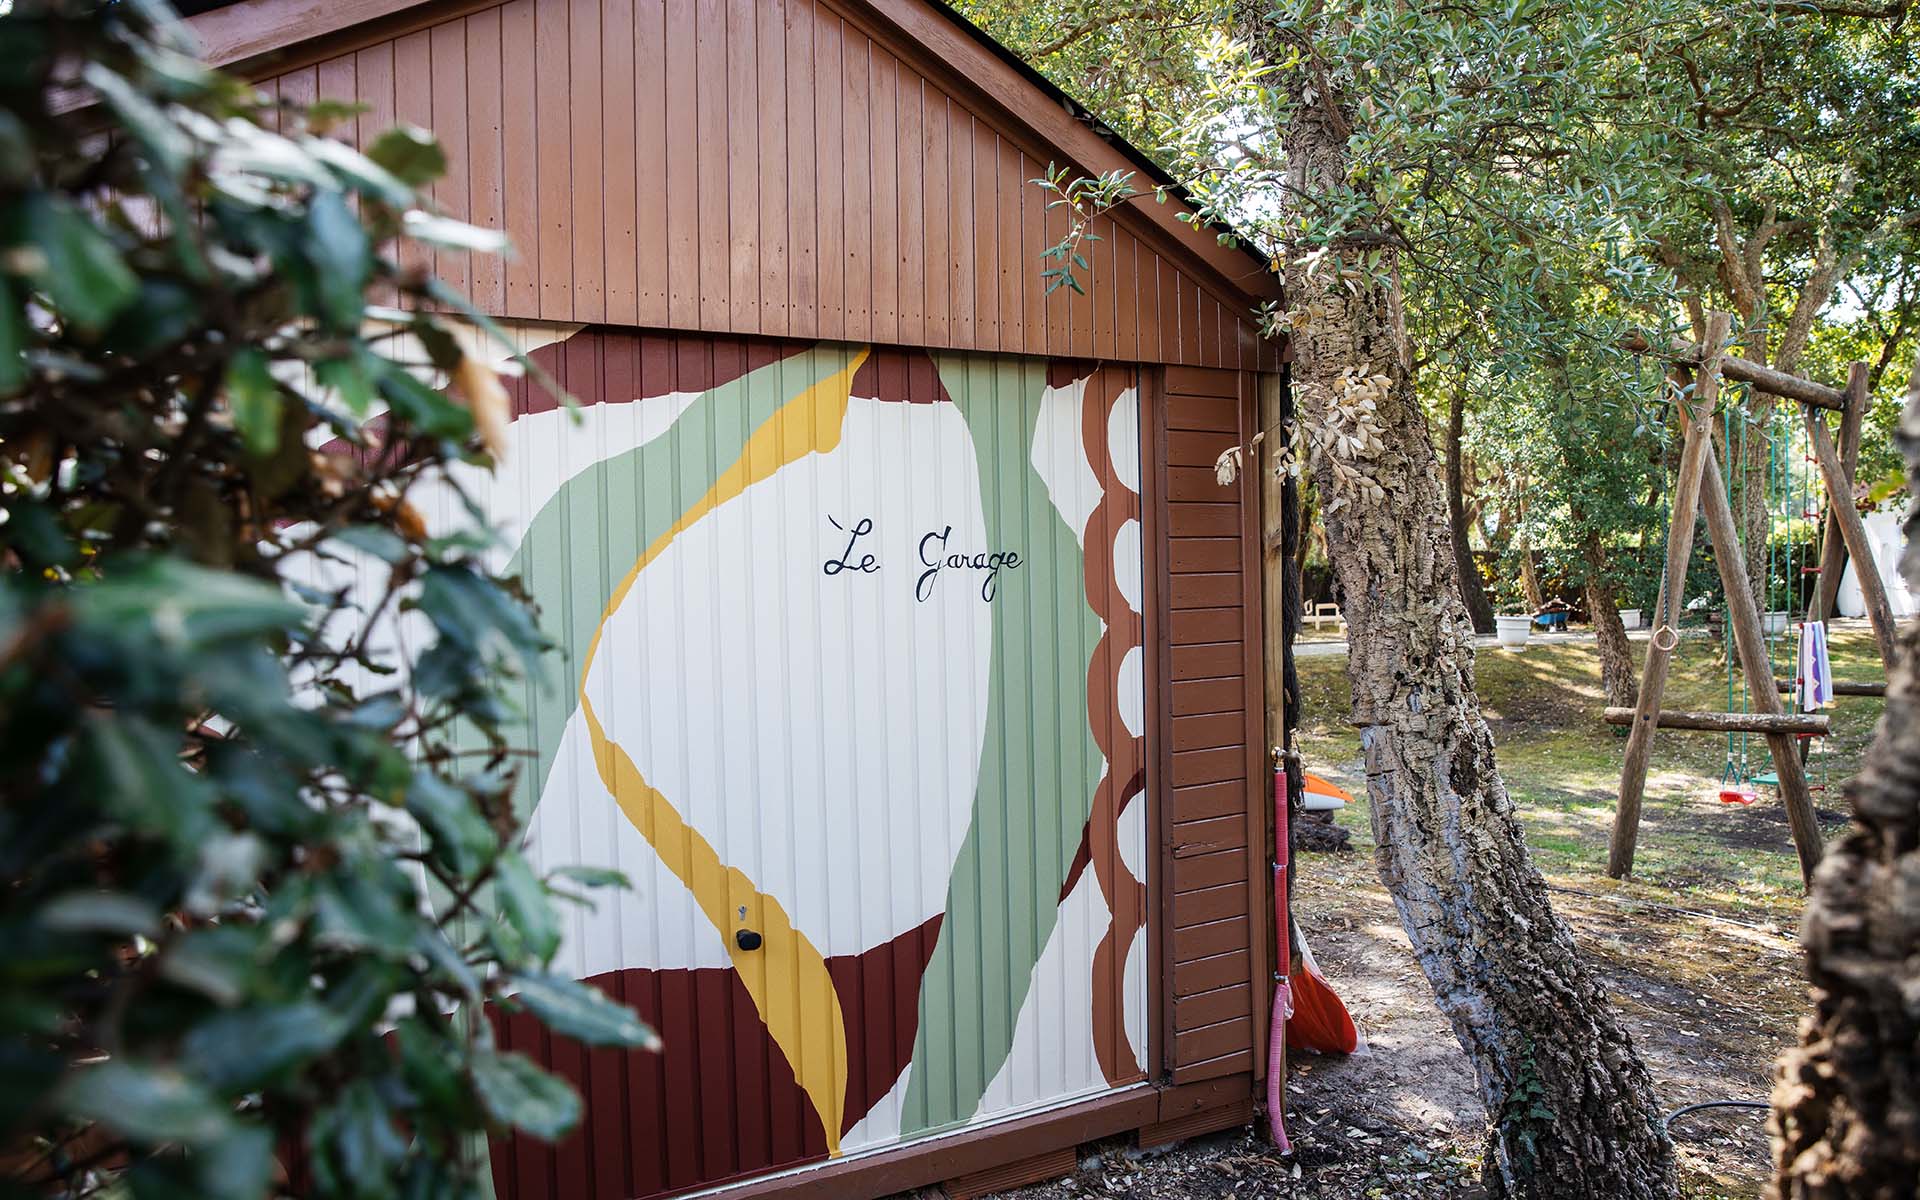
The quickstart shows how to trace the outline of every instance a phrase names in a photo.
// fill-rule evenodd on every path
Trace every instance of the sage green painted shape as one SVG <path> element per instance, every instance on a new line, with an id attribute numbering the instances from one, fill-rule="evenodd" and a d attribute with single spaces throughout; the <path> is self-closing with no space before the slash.
<path id="1" fill-rule="evenodd" d="M 1011 1049 L 1015 1022 L 1030 988 L 1032 972 L 1057 922 L 1058 896 L 1091 808 L 1101 758 L 1087 723 L 1086 673 L 1101 627 L 1085 601 L 1084 565 L 1077 538 L 1055 510 L 1031 459 L 1045 379 L 1044 361 L 942 355 L 937 361 L 943 384 L 966 420 L 975 449 L 988 536 L 993 547 L 1019 549 L 1027 565 L 1004 573 L 993 609 L 989 706 L 972 820 L 951 875 L 940 938 L 922 983 L 911 1081 L 902 1121 L 903 1133 L 927 1133 L 968 1123 Z M 505 574 L 520 575 L 541 609 L 541 627 L 560 649 L 546 686 L 529 687 L 527 714 L 538 762 L 523 774 L 515 808 L 524 822 L 544 788 L 575 706 L 584 657 L 608 601 L 634 563 L 741 458 L 748 440 L 789 398 L 846 366 L 856 348 L 824 344 L 701 394 L 663 434 L 643 446 L 596 462 L 566 480 L 529 525 Z M 633 702 L 648 703 L 642 681 L 634 681 Z"/>
<path id="2" fill-rule="evenodd" d="M 550 668 L 547 682 L 529 687 L 527 711 L 532 741 L 539 754 L 532 770 L 522 772 L 515 810 L 524 825 L 544 788 L 577 700 L 585 656 L 610 598 L 640 557 L 741 458 L 750 437 L 788 401 L 812 385 L 846 368 L 858 347 L 826 343 L 782 359 L 699 395 L 664 433 L 637 448 L 597 461 L 566 480 L 530 523 L 504 574 L 520 576 L 539 607 L 542 630 L 559 648 L 557 673 Z M 643 680 L 633 680 L 615 694 L 612 703 L 649 702 Z"/>
<path id="3" fill-rule="evenodd" d="M 935 356 L 942 384 L 965 418 L 975 449 L 989 546 L 1019 551 L 1025 564 L 1004 574 L 993 603 L 989 700 L 972 820 L 950 877 L 946 914 L 921 986 L 915 1047 L 901 1125 L 903 1133 L 931 1133 L 968 1123 L 1011 1049 L 1017 1017 L 1029 991 L 1033 971 L 1057 921 L 1059 895 L 1090 812 L 1102 759 L 1088 723 L 1087 669 L 1102 628 L 1086 602 L 1083 557 L 1077 538 L 1058 514 L 1031 458 L 1046 380 L 1046 363 L 1029 359 Z M 1090 1014 L 1062 1014 L 1065 1022 L 1091 1021 Z"/>

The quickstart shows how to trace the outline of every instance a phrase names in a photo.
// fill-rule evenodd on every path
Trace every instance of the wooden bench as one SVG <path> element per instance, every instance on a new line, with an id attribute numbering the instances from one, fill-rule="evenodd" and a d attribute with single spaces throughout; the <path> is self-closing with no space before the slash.
<path id="1" fill-rule="evenodd" d="M 1338 605 L 1333 603 L 1317 603 L 1312 606 L 1312 610 L 1305 619 L 1312 623 L 1317 632 L 1329 620 L 1338 630 L 1345 631 L 1346 623 Z"/>

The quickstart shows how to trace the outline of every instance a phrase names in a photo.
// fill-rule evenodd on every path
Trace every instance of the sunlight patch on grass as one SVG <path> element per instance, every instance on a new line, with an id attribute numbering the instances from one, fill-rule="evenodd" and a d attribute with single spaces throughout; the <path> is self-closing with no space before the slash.
<path id="1" fill-rule="evenodd" d="M 1632 879 L 1614 882 L 1603 875 L 1625 741 L 1600 720 L 1604 704 L 1597 653 L 1590 643 L 1480 653 L 1475 670 L 1477 692 L 1495 738 L 1497 760 L 1539 870 L 1558 886 L 1583 889 L 1612 888 L 1621 896 L 1793 925 L 1802 903 L 1798 865 L 1774 789 L 1760 785 L 1760 801 L 1750 808 L 1719 804 L 1716 793 L 1729 761 L 1750 776 L 1773 769 L 1764 740 L 1662 730 L 1655 743 Z M 1308 768 L 1343 786 L 1357 798 L 1335 817 L 1363 853 L 1373 848 L 1359 734 L 1347 724 L 1350 696 L 1344 658 L 1319 657 L 1298 661 L 1302 715 L 1298 744 Z M 1830 711 L 1835 731 L 1808 763 L 1816 808 L 1843 810 L 1841 784 L 1855 772 L 1883 707 L 1879 699 L 1845 698 Z M 1676 657 L 1663 702 L 1669 708 L 1724 710 L 1727 706 L 1726 668 L 1716 644 L 1691 636 Z M 1882 676 L 1871 634 L 1862 628 L 1834 631 L 1832 649 L 1836 678 L 1876 679 Z M 1824 832 L 1835 837 L 1843 827 L 1834 822 Z M 1737 675 L 1734 708 L 1742 705 Z"/>

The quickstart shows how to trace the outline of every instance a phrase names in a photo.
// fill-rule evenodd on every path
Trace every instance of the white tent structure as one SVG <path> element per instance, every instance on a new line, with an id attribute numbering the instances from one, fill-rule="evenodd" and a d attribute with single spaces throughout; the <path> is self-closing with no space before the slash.
<path id="1" fill-rule="evenodd" d="M 1875 565 L 1884 584 L 1892 614 L 1897 618 L 1905 618 L 1920 610 L 1920 601 L 1907 586 L 1899 570 L 1899 560 L 1905 545 L 1903 530 L 1906 512 L 1889 508 L 1864 514 L 1863 522 L 1872 545 Z M 1854 560 L 1849 558 L 1835 602 L 1839 615 L 1850 617 L 1865 616 L 1865 607 Z"/>

